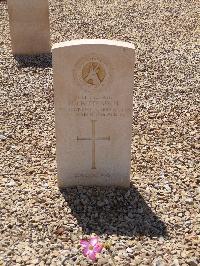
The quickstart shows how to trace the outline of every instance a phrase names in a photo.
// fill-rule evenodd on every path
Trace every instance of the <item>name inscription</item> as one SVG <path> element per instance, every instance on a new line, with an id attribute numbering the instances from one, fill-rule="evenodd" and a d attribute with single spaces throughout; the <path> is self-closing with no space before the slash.
<path id="1" fill-rule="evenodd" d="M 76 100 L 72 103 L 67 106 L 67 111 L 69 114 L 73 114 L 77 116 L 88 117 L 122 117 L 126 116 L 127 113 L 130 113 L 130 109 L 121 105 L 119 100 L 114 99 L 110 96 L 91 96 L 86 95 L 82 96 L 78 96 Z"/>

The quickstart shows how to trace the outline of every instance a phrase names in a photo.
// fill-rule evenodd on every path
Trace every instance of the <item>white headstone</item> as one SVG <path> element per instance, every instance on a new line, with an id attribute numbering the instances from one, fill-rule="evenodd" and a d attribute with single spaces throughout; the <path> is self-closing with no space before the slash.
<path id="1" fill-rule="evenodd" d="M 49 9 L 48 0 L 8 0 L 8 8 L 11 37 L 12 52 L 15 54 L 21 54 L 28 55 L 32 54 L 49 53 L 51 49 L 50 44 L 50 39 L 49 16 Z"/>
<path id="2" fill-rule="evenodd" d="M 120 186 L 125 187 L 129 186 L 130 178 L 131 143 L 132 123 L 132 106 L 133 74 L 135 55 L 134 45 L 124 42 L 104 40 L 76 40 L 55 44 L 52 49 L 53 57 L 54 84 L 55 96 L 56 124 L 57 159 L 58 171 L 58 184 L 60 188 L 79 185 L 92 186 Z"/>

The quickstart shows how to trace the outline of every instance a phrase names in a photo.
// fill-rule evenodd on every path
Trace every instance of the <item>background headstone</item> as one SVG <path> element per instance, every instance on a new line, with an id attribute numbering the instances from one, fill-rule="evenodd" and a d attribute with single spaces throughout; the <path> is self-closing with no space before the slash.
<path id="1" fill-rule="evenodd" d="M 50 45 L 50 38 L 49 15 L 49 9 L 48 0 L 8 0 L 9 23 L 10 25 L 11 38 L 12 50 L 14 54 L 21 54 L 28 55 L 32 54 L 49 53 L 51 48 Z"/>
<path id="2" fill-rule="evenodd" d="M 135 53 L 134 46 L 128 43 L 122 42 L 103 40 L 77 40 L 55 44 L 52 49 L 53 57 L 54 84 L 55 94 L 56 122 L 57 153 L 58 175 L 58 184 L 60 188 L 70 186 L 82 185 L 117 186 L 129 187 L 130 173 L 131 145 L 132 103 L 133 79 L 133 73 Z"/>

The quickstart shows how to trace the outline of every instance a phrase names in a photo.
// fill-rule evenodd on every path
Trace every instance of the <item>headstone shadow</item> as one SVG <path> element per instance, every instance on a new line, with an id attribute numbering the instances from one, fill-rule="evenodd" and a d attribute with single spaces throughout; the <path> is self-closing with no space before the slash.
<path id="1" fill-rule="evenodd" d="M 18 64 L 18 67 L 23 68 L 29 67 L 44 68 L 51 68 L 52 66 L 52 54 L 50 53 L 44 53 L 46 54 L 28 55 L 14 55 L 14 57 Z"/>
<path id="2" fill-rule="evenodd" d="M 72 214 L 77 220 L 80 227 L 81 225 L 83 234 L 89 234 L 94 233 L 98 235 L 105 234 L 114 234 L 120 236 L 141 236 L 158 237 L 167 235 L 166 226 L 164 222 L 160 220 L 147 204 L 142 196 L 132 184 L 129 189 L 109 188 L 96 188 L 78 187 L 68 188 L 61 191 L 67 203 L 71 210 Z"/>

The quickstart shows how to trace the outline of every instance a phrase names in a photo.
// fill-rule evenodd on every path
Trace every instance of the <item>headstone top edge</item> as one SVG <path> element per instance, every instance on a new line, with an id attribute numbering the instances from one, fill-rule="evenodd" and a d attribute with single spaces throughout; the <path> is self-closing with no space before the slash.
<path id="1" fill-rule="evenodd" d="M 78 40 L 74 40 L 57 43 L 53 44 L 52 49 L 52 51 L 56 49 L 61 48 L 72 46 L 90 45 L 106 45 L 122 47 L 131 49 L 135 50 L 135 45 L 131 43 L 127 42 L 114 40 L 102 39 L 76 39 Z"/>

